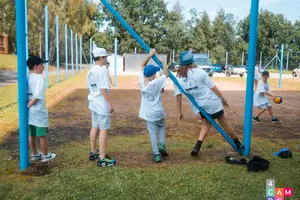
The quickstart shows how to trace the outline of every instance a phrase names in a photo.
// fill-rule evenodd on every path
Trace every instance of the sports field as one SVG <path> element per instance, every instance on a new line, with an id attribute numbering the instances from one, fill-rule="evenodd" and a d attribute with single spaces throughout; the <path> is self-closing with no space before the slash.
<path id="1" fill-rule="evenodd" d="M 141 96 L 137 86 L 137 76 L 128 76 L 118 77 L 117 87 L 111 90 L 111 97 L 115 110 L 111 117 L 112 125 L 109 132 L 108 149 L 109 155 L 117 160 L 116 167 L 98 168 L 95 163 L 88 160 L 89 144 L 89 132 L 91 121 L 87 98 L 88 93 L 85 83 L 86 73 L 82 74 L 49 89 L 46 94 L 48 98 L 50 127 L 49 128 L 49 149 L 57 154 L 57 158 L 46 166 L 38 162 L 33 164 L 27 173 L 21 175 L 18 166 L 19 158 L 17 130 L 7 134 L 0 146 L 0 199 L 151 199 L 265 199 L 265 185 L 266 179 L 276 179 L 276 187 L 286 187 L 293 188 L 293 199 L 300 199 L 300 109 L 299 105 L 300 93 L 298 79 L 285 80 L 284 88 L 280 90 L 275 88 L 275 93 L 282 96 L 284 100 L 282 104 L 274 106 L 274 111 L 283 122 L 279 125 L 272 125 L 266 112 L 260 119 L 264 122 L 260 124 L 253 124 L 252 154 L 258 154 L 269 160 L 271 164 L 268 171 L 257 173 L 249 173 L 245 166 L 230 165 L 225 162 L 224 157 L 233 150 L 213 128 L 204 144 L 199 157 L 193 158 L 189 154 L 197 138 L 201 124 L 193 114 L 186 98 L 183 104 L 184 116 L 184 122 L 178 122 L 172 84 L 170 81 L 163 95 L 163 105 L 167 114 L 166 125 L 168 157 L 158 164 L 151 161 L 151 148 L 145 122 L 138 118 L 138 114 Z M 214 78 L 215 82 L 223 92 L 231 105 L 230 109 L 226 110 L 226 115 L 241 138 L 243 133 L 243 125 L 245 86 L 245 79 L 237 78 Z M 279 151 L 283 147 L 288 147 L 293 153 L 294 158 L 285 160 L 272 156 L 273 152 Z M 11 108 L 13 124 L 11 128 L 17 125 L 17 111 Z M 3 109 L 1 115 L 1 121 L 5 118 Z M 271 86 L 276 83 L 276 80 L 271 80 Z M 1 127 L 10 125 L 1 123 Z"/>

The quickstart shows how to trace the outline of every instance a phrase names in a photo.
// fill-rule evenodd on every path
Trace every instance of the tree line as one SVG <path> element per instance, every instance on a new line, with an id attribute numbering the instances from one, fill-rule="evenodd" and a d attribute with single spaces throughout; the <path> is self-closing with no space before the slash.
<path id="1" fill-rule="evenodd" d="M 177 56 L 180 51 L 187 50 L 191 50 L 198 53 L 206 53 L 209 51 L 212 62 L 221 64 L 225 63 L 226 52 L 228 51 L 228 63 L 235 65 L 242 65 L 242 54 L 244 51 L 244 64 L 247 64 L 247 55 L 249 35 L 249 26 L 250 18 L 248 16 L 238 21 L 232 13 L 226 13 L 224 9 L 220 8 L 213 20 L 205 10 L 199 11 L 194 8 L 189 10 L 190 18 L 186 19 L 183 14 L 185 8 L 178 1 L 171 10 L 167 10 L 167 3 L 163 0 L 110 0 L 111 4 L 123 17 L 127 22 L 142 38 L 150 47 L 154 47 L 161 53 L 167 53 L 169 56 L 174 48 Z M 28 0 L 28 14 L 29 48 L 33 54 L 39 54 L 40 48 L 44 49 L 44 6 L 48 4 L 49 14 L 49 55 L 51 60 L 55 60 L 55 16 L 59 16 L 60 26 L 60 42 L 61 56 L 63 59 L 64 49 L 64 23 L 80 36 L 83 36 L 83 40 L 85 55 L 89 58 L 89 40 L 92 36 L 97 46 L 103 47 L 113 52 L 114 37 L 118 39 L 118 54 L 134 53 L 136 49 L 140 54 L 144 51 L 102 4 L 97 5 L 89 0 L 47 0 L 42 1 Z M 257 50 L 257 60 L 262 52 L 262 63 L 266 65 L 276 54 L 280 56 L 280 50 L 281 44 L 285 45 L 284 58 L 285 63 L 288 52 L 290 57 L 289 61 L 289 65 L 291 69 L 298 66 L 300 62 L 300 19 L 293 22 L 289 21 L 281 14 L 275 14 L 267 10 L 260 10 L 259 19 Z M 0 21 L 0 32 L 4 32 L 9 34 L 11 52 L 15 50 L 15 0 L 0 0 L 0 7 L 2 11 Z M 70 34 L 68 31 L 68 39 L 70 39 Z"/>

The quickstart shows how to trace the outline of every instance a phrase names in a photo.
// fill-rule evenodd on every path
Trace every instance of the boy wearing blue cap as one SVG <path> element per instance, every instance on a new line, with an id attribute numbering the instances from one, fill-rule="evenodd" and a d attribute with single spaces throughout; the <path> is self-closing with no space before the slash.
<path id="1" fill-rule="evenodd" d="M 178 71 L 177 76 L 178 81 L 184 90 L 189 94 L 194 97 L 197 104 L 205 110 L 208 115 L 213 119 L 217 119 L 220 124 L 233 140 L 235 144 L 240 151 L 243 151 L 243 146 L 235 134 L 231 125 L 227 120 L 224 115 L 224 107 L 229 107 L 229 105 L 224 97 L 221 92 L 210 78 L 206 72 L 194 64 L 194 58 L 192 52 L 183 52 L 180 56 L 180 66 Z M 208 134 L 211 128 L 211 124 L 205 117 L 201 112 L 200 114 L 203 119 L 203 125 L 200 131 L 197 143 L 190 154 L 193 156 L 198 156 L 202 143 Z M 183 116 L 181 107 L 182 103 L 182 93 L 179 88 L 175 86 L 175 94 L 177 101 L 178 119 L 182 120 Z M 192 103 L 192 109 L 195 115 L 198 115 L 199 111 Z"/>
<path id="2" fill-rule="evenodd" d="M 146 120 L 151 142 L 153 154 L 153 160 L 156 162 L 160 162 L 162 157 L 168 156 L 165 146 L 165 113 L 162 104 L 161 91 L 166 85 L 166 80 L 169 76 L 167 67 L 164 63 L 163 60 L 159 59 L 164 67 L 164 74 L 156 78 L 156 73 L 160 71 L 159 67 L 153 65 L 147 64 L 151 57 L 156 54 L 156 49 L 151 49 L 150 53 L 147 57 L 142 64 L 140 77 L 139 78 L 139 85 L 142 95 L 141 100 L 141 104 L 139 113 L 139 117 Z M 159 148 L 158 146 L 156 130 L 158 130 L 159 140 Z"/>

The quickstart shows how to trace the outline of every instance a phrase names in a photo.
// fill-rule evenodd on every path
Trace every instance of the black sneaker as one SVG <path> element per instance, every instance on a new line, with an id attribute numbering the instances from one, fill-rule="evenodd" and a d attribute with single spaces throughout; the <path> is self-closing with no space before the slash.
<path id="1" fill-rule="evenodd" d="M 90 152 L 89 155 L 89 159 L 90 161 L 94 161 L 94 160 L 98 159 L 99 155 L 99 152 L 97 151 L 95 152 Z"/>
<path id="2" fill-rule="evenodd" d="M 281 123 L 281 122 L 278 118 L 274 118 L 273 120 L 272 118 L 272 123 L 277 124 Z"/>
<path id="3" fill-rule="evenodd" d="M 159 147 L 158 148 L 160 153 L 162 157 L 167 157 L 168 155 L 167 151 L 166 150 L 165 145 L 159 144 Z"/>
<path id="4" fill-rule="evenodd" d="M 258 117 L 254 117 L 253 116 L 252 121 L 256 123 L 260 123 L 261 122 Z"/>
<path id="5" fill-rule="evenodd" d="M 199 152 L 199 150 L 195 149 L 194 148 L 190 154 L 192 156 L 198 156 Z"/>
<path id="6" fill-rule="evenodd" d="M 98 158 L 100 159 L 98 159 L 97 166 L 102 167 L 109 166 L 113 166 L 117 163 L 116 162 L 114 159 L 106 158 L 106 157 L 103 159 Z"/>

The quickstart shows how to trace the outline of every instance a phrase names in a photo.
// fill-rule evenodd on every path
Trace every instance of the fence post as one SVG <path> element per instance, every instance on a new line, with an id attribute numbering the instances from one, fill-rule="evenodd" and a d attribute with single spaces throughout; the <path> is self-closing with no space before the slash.
<path id="1" fill-rule="evenodd" d="M 44 10 L 45 22 L 44 21 L 45 25 L 45 60 L 48 60 L 48 6 L 45 6 Z M 49 86 L 49 62 L 47 62 L 46 65 L 46 88 L 50 87 Z"/>
<path id="2" fill-rule="evenodd" d="M 57 69 L 56 71 L 57 79 L 57 83 L 61 82 L 60 81 L 60 71 L 59 56 L 59 19 L 57 15 L 56 17 L 56 65 Z"/>

